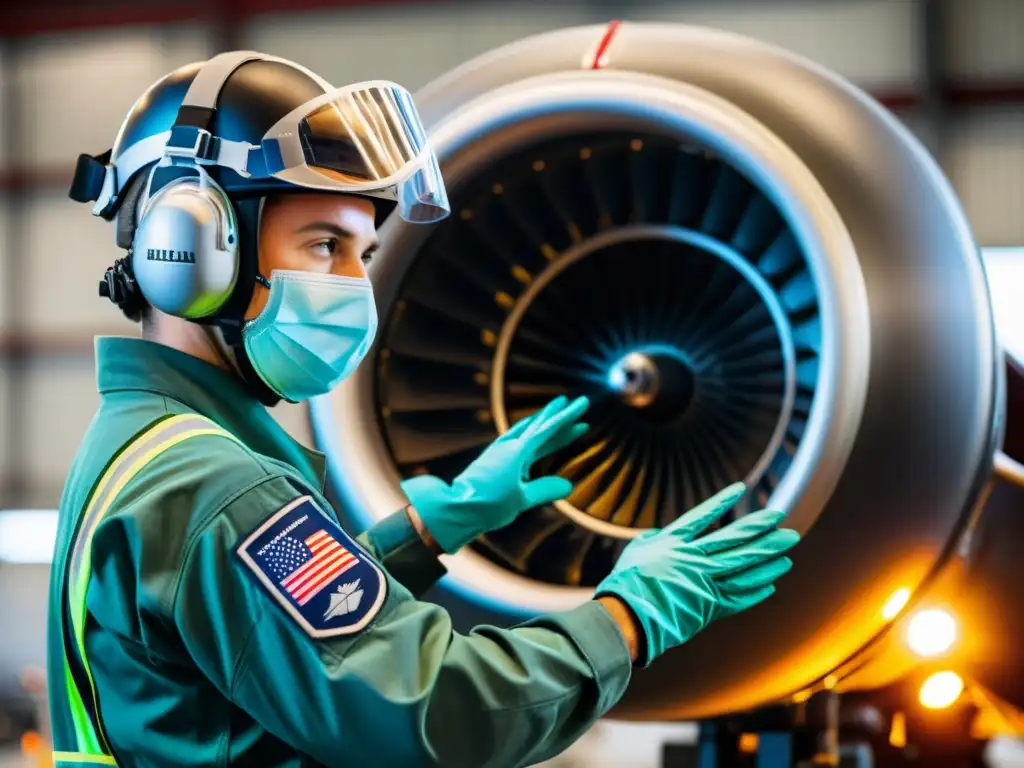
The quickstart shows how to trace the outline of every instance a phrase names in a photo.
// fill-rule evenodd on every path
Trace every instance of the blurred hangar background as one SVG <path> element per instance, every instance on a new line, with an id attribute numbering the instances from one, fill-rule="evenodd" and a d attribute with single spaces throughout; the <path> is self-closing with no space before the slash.
<path id="1" fill-rule="evenodd" d="M 250 48 L 297 60 L 338 85 L 370 78 L 390 78 L 414 90 L 466 60 L 501 45 L 549 29 L 620 19 L 687 23 L 731 30 L 788 48 L 834 70 L 871 92 L 925 142 L 954 184 L 980 244 L 998 254 L 997 309 L 1012 321 L 1024 278 L 1024 200 L 1024 0 L 604 0 L 416 2 L 341 0 L 72 1 L 20 0 L 0 14 L 0 510 L 0 700 L 0 741 L 19 738 L 19 712 L 29 712 L 30 670 L 43 663 L 48 567 L 54 521 L 48 513 L 59 501 L 65 473 L 96 406 L 92 349 L 95 335 L 134 335 L 137 329 L 97 295 L 97 282 L 116 254 L 112 228 L 66 197 L 75 156 L 108 148 L 129 106 L 152 82 L 175 67 L 232 48 Z M 603 726 L 562 761 L 566 765 L 653 765 L 659 749 L 635 736 L 655 726 L 629 726 L 617 736 Z M 303 408 L 289 405 L 275 414 L 301 442 L 313 442 Z"/>

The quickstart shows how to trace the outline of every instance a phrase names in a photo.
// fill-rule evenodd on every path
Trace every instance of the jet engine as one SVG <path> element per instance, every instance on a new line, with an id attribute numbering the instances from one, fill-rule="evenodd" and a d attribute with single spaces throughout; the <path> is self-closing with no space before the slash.
<path id="1" fill-rule="evenodd" d="M 562 30 L 529 38 L 474 59 L 427 86 L 416 96 L 448 184 L 453 216 L 430 228 L 389 221 L 373 276 L 381 321 L 376 346 L 358 373 L 312 407 L 315 434 L 328 459 L 334 489 L 360 529 L 404 506 L 400 480 L 424 472 L 450 480 L 501 432 L 560 393 L 591 396 L 590 434 L 541 466 L 575 482 L 568 500 L 535 510 L 446 560 L 450 572 L 431 595 L 462 623 L 510 623 L 585 602 L 633 535 L 667 523 L 732 481 L 745 480 L 750 491 L 734 515 L 767 506 L 788 510 L 788 524 L 805 536 L 773 598 L 747 613 L 721 621 L 636 676 L 615 716 L 630 719 L 700 718 L 761 706 L 822 683 L 884 637 L 893 620 L 885 606 L 893 594 L 921 595 L 951 557 L 992 476 L 1001 434 L 1004 371 L 982 263 L 961 207 L 936 163 L 903 124 L 861 90 L 825 69 L 784 50 L 733 34 L 672 24 L 617 23 Z"/>

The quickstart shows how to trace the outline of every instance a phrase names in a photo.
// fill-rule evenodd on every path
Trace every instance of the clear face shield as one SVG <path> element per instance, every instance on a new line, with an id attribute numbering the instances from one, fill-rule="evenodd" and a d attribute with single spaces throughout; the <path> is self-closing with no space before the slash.
<path id="1" fill-rule="evenodd" d="M 399 215 L 410 223 L 433 223 L 449 216 L 450 207 L 440 170 L 409 92 L 396 84 L 384 81 L 373 81 L 348 86 L 323 95 L 294 110 L 276 123 L 266 134 L 260 145 L 268 174 L 287 182 L 308 188 L 367 195 L 396 201 Z"/>

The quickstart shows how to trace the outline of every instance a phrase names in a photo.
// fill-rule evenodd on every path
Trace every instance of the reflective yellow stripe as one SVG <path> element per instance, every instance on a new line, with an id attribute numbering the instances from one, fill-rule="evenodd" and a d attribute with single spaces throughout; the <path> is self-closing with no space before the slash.
<path id="1" fill-rule="evenodd" d="M 66 651 L 64 657 L 65 685 L 78 748 L 92 752 L 100 752 L 100 747 L 97 735 L 92 725 L 71 670 Z"/>
<path id="2" fill-rule="evenodd" d="M 93 535 L 123 488 L 151 461 L 165 451 L 190 438 L 206 435 L 213 435 L 238 440 L 211 421 L 195 414 L 185 414 L 162 420 L 128 444 L 110 465 L 91 495 L 83 514 L 79 532 L 74 542 L 69 573 L 68 597 L 72 621 L 72 632 L 88 683 L 95 714 L 99 712 L 97 692 L 84 647 L 84 629 L 86 610 L 86 595 L 91 569 L 91 547 Z M 54 752 L 54 759 L 68 762 L 116 765 L 101 722 L 93 723 L 83 705 L 82 695 L 71 673 L 65 650 L 68 694 L 80 752 Z"/>
<path id="3" fill-rule="evenodd" d="M 214 435 L 231 436 L 218 427 L 207 427 L 186 431 L 168 438 L 145 453 L 127 467 L 117 481 L 106 501 L 100 507 L 86 540 L 82 544 L 88 553 L 81 567 L 88 569 L 91 564 L 92 535 L 98 524 L 110 509 L 121 490 L 127 485 L 144 466 L 175 445 L 191 437 L 199 437 L 203 435 Z M 85 632 L 75 635 L 80 656 L 83 660 L 86 676 L 89 680 L 89 691 L 92 695 L 93 712 L 99 712 L 99 700 L 96 695 L 96 685 L 92 679 L 92 671 L 85 660 Z M 79 597 L 72 597 L 72 606 L 79 615 L 79 626 L 85 626 L 85 589 Z M 98 731 L 105 752 L 110 752 L 110 744 L 100 723 Z M 84 570 L 72 584 L 72 588 L 83 578 L 88 583 L 88 570 Z"/>
<path id="4" fill-rule="evenodd" d="M 159 422 L 127 444 L 110 464 L 92 492 L 84 510 L 79 531 L 75 538 L 70 556 L 68 595 L 71 609 L 72 633 L 92 688 L 91 672 L 86 661 L 82 642 L 84 617 L 84 586 L 81 582 L 82 577 L 88 578 L 88 569 L 91 562 L 91 539 L 97 523 L 98 501 L 111 498 L 108 494 L 111 482 L 124 468 L 127 460 L 131 458 L 138 446 L 157 441 L 159 437 L 181 422 L 182 417 L 173 417 Z M 79 749 L 85 753 L 94 754 L 110 751 L 103 732 L 94 728 L 84 704 L 82 694 L 75 682 L 65 653 L 65 676 L 72 718 L 75 728 Z M 84 565 L 82 559 L 87 552 L 90 556 Z"/>
<path id="5" fill-rule="evenodd" d="M 74 765 L 87 764 L 117 765 L 114 758 L 108 755 L 100 755 L 75 752 L 61 752 L 55 751 L 51 754 L 56 767 L 61 763 Z"/>
<path id="6" fill-rule="evenodd" d="M 112 462 L 97 485 L 86 506 L 82 521 L 71 556 L 72 560 L 70 571 L 72 581 L 69 587 L 70 601 L 73 607 L 78 604 L 79 593 L 85 590 L 79 580 L 88 573 L 91 562 L 91 540 L 102 514 L 96 514 L 106 510 L 97 508 L 97 502 L 107 499 L 112 499 L 117 490 L 110 494 L 111 482 L 124 471 L 126 461 L 132 457 L 135 448 L 141 444 L 153 441 L 168 431 L 178 426 L 184 418 L 196 418 L 179 416 L 163 420 L 126 446 L 116 460 Z M 74 634 L 77 638 L 81 633 L 83 614 L 73 610 L 72 616 Z M 86 562 L 82 563 L 82 558 L 86 558 Z"/>

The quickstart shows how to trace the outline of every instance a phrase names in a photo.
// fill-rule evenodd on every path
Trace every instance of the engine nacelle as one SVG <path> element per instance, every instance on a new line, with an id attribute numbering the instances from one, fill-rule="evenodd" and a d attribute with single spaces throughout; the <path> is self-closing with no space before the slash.
<path id="1" fill-rule="evenodd" d="M 363 515 L 351 522 L 361 528 L 403 506 L 400 479 L 424 471 L 450 479 L 511 423 L 560 393 L 591 396 L 590 434 L 543 466 L 573 479 L 576 489 L 567 501 L 532 512 L 453 557 L 435 597 L 466 621 L 510 622 L 582 603 L 637 531 L 663 525 L 726 484 L 743 478 L 751 490 L 737 514 L 762 505 L 784 508 L 804 539 L 771 601 L 717 624 L 636 676 L 616 716 L 657 719 L 704 717 L 773 702 L 827 676 L 887 631 L 883 605 L 896 590 L 920 591 L 946 559 L 989 478 L 1001 433 L 1003 371 L 982 263 L 964 215 L 939 167 L 905 127 L 865 93 L 827 70 L 780 49 L 728 33 L 676 25 L 626 23 L 569 29 L 530 38 L 475 59 L 429 85 L 417 97 L 448 184 L 454 215 L 432 228 L 389 221 L 373 275 L 382 327 L 371 359 L 333 394 L 313 404 L 314 426 L 338 493 Z"/>

